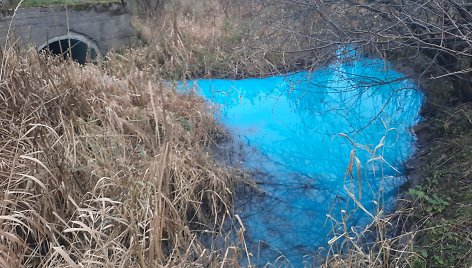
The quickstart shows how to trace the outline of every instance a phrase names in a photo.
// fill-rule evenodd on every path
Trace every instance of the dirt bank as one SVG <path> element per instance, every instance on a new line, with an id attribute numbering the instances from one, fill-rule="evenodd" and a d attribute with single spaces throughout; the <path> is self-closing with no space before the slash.
<path id="1" fill-rule="evenodd" d="M 437 79 L 431 79 L 435 74 L 434 67 L 424 72 L 429 61 L 419 54 L 414 60 L 398 61 L 396 64 L 399 69 L 409 74 L 418 82 L 425 95 L 424 104 L 421 111 L 423 119 L 413 130 L 417 137 L 417 151 L 407 164 L 408 176 L 408 183 L 402 187 L 405 199 L 401 200 L 401 209 L 408 212 L 403 215 L 406 228 L 402 233 L 411 232 L 411 237 L 414 241 L 414 251 L 418 253 L 418 257 L 412 262 L 419 267 L 469 267 L 472 263 L 472 186 L 472 119 L 472 103 L 462 101 L 463 97 L 454 87 L 448 77 Z"/>

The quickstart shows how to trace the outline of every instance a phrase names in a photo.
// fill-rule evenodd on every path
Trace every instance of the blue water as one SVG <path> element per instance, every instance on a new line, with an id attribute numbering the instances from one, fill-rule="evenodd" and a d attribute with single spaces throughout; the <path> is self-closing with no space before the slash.
<path id="1" fill-rule="evenodd" d="M 419 112 L 423 97 L 412 81 L 406 79 L 383 61 L 374 59 L 359 59 L 353 62 L 335 63 L 329 67 L 311 72 L 301 72 L 259 79 L 228 80 L 204 79 L 191 81 L 187 84 L 214 106 L 218 106 L 218 117 L 227 128 L 235 141 L 233 151 L 237 152 L 236 163 L 255 174 L 260 193 L 251 191 L 237 195 L 236 211 L 242 218 L 246 228 L 246 241 L 250 250 L 254 255 L 251 259 L 252 264 L 272 264 L 299 267 L 316 263 L 315 254 L 321 248 L 329 248 L 328 240 L 345 231 L 341 219 L 345 221 L 350 232 L 368 224 L 379 211 L 393 209 L 398 186 L 405 182 L 403 164 L 413 154 L 415 138 L 409 128 L 420 120 Z M 361 209 L 353 201 L 357 201 L 366 209 Z M 337 247 L 341 239 L 330 245 Z"/>

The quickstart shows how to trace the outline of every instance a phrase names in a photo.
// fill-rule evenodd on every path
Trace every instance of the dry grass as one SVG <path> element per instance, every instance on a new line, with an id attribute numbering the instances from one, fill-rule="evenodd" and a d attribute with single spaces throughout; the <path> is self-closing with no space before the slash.
<path id="1" fill-rule="evenodd" d="M 267 1 L 252 1 L 238 0 L 230 1 L 208 0 L 180 0 L 178 1 L 165 1 L 159 16 L 146 19 L 141 18 L 134 22 L 146 44 L 143 48 L 129 50 L 124 53 L 110 57 L 107 63 L 108 72 L 123 77 L 134 70 L 140 70 L 143 74 L 174 79 L 182 79 L 200 77 L 214 77 L 239 78 L 250 76 L 262 76 L 289 71 L 299 68 L 315 67 L 328 61 L 332 58 L 335 40 L 319 40 L 320 44 L 315 44 L 308 37 L 295 33 L 316 31 L 323 35 L 322 18 L 316 18 L 316 14 L 306 14 L 301 10 L 282 9 L 280 3 L 272 5 Z M 412 216 L 411 201 L 405 200 L 405 207 L 390 215 L 385 215 L 385 211 L 379 210 L 377 214 L 372 215 L 372 223 L 364 229 L 350 229 L 342 219 L 335 223 L 336 230 L 342 230 L 341 234 L 333 230 L 333 239 L 338 238 L 328 251 L 314 260 L 317 265 L 321 263 L 326 267 L 404 267 L 413 266 L 424 258 L 415 251 L 415 240 L 420 232 L 409 228 L 409 220 Z M 322 46 L 326 44 L 326 50 L 305 50 L 311 47 Z M 125 61 L 125 67 L 117 69 L 113 66 L 122 66 Z"/>
<path id="2" fill-rule="evenodd" d="M 267 76 L 309 67 L 313 65 L 324 63 L 334 55 L 332 49 L 310 49 L 314 44 L 309 42 L 307 38 L 285 28 L 285 26 L 295 27 L 302 27 L 309 22 L 299 20 L 298 10 L 294 11 L 280 3 L 263 0 L 252 1 L 246 0 L 181 0 L 169 1 L 163 0 L 157 15 L 153 13 L 148 18 L 144 15 L 135 18 L 134 24 L 146 46 L 140 49 L 141 57 L 135 58 L 136 64 L 142 67 L 151 66 L 163 77 L 171 79 L 180 79 L 200 77 L 214 77 L 237 78 Z"/>
<path id="3" fill-rule="evenodd" d="M 327 215 L 327 220 L 332 226 L 330 236 L 332 237 L 328 242 L 328 249 L 319 258 L 325 260 L 317 263 L 322 267 L 422 267 L 417 265 L 423 258 L 415 251 L 415 242 L 417 238 L 424 230 L 420 223 L 428 218 L 415 219 L 418 224 L 413 229 L 411 218 L 415 216 L 414 206 L 416 206 L 414 198 L 396 200 L 397 206 L 394 212 L 385 209 L 388 205 L 381 195 L 376 201 L 375 211 L 368 211 L 361 202 L 362 194 L 346 185 L 343 187 L 349 196 L 345 203 L 355 203 L 355 209 L 343 212 L 340 217 Z M 368 180 L 362 174 L 364 169 L 370 169 L 369 165 L 361 167 L 353 149 L 345 175 L 345 181 L 358 181 L 362 187 L 371 187 Z M 358 211 L 362 212 L 369 222 L 366 226 L 352 226 L 349 222 L 351 213 L 355 213 Z M 384 146 L 383 139 L 372 151 L 368 150 L 372 157 L 372 162 L 377 157 L 383 158 L 382 149 L 376 150 Z M 380 170 L 370 172 L 384 175 L 384 164 L 380 164 Z M 388 177 L 379 179 L 389 181 Z M 379 192 L 373 192 L 374 195 L 379 195 Z"/>
<path id="4" fill-rule="evenodd" d="M 228 222 L 234 174 L 229 170 L 215 164 L 206 149 L 222 132 L 215 123 L 205 103 L 196 96 L 179 94 L 157 82 L 146 80 L 143 72 L 133 72 L 119 79 L 104 73 L 101 67 L 88 65 L 83 67 L 71 62 L 63 62 L 31 53 L 23 55 L 9 49 L 3 52 L 0 95 L 3 104 L 0 109 L 0 222 L 0 267 L 95 267 L 216 266 L 235 259 L 240 249 L 224 239 L 223 224 Z M 220 236 L 218 249 L 212 249 L 212 239 Z"/>
<path id="5" fill-rule="evenodd" d="M 109 61 L 83 67 L 30 53 L 25 55 L 11 50 L 3 51 L 0 78 L 0 97 L 4 105 L 0 108 L 0 222 L 0 267 L 156 267 L 231 267 L 240 265 L 241 260 L 249 258 L 249 253 L 244 251 L 244 238 L 239 221 L 233 225 L 231 211 L 233 187 L 236 172 L 215 164 L 207 149 L 225 135 L 216 124 L 206 104 L 196 96 L 179 94 L 158 80 L 162 78 L 221 77 L 237 77 L 267 75 L 308 66 L 314 62 L 322 63 L 329 59 L 332 51 L 303 51 L 308 46 L 314 46 L 286 27 L 309 27 L 300 31 L 310 32 L 317 22 L 295 24 L 296 10 L 280 14 L 264 1 L 181 0 L 165 4 L 164 16 L 135 22 L 147 46 L 108 56 Z M 384 215 L 382 211 L 373 216 L 371 225 L 360 231 L 347 228 L 334 234 L 342 243 L 334 243 L 324 263 L 325 267 L 405 267 L 425 263 L 414 244 L 419 235 L 432 229 L 424 224 L 430 215 L 412 220 L 418 203 L 410 201 L 393 215 Z M 280 53 L 280 51 L 297 51 L 301 53 Z M 413 220 L 417 229 L 410 228 Z M 278 22 L 272 18 L 283 18 Z"/>

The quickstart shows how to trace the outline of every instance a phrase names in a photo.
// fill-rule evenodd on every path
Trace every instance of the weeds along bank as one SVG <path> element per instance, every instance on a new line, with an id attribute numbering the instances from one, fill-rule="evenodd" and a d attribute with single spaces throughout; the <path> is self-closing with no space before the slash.
<path id="1" fill-rule="evenodd" d="M 230 214 L 234 181 L 239 176 L 237 172 L 215 164 L 207 149 L 224 136 L 224 131 L 213 121 L 212 112 L 200 98 L 192 95 L 184 96 L 158 82 L 160 78 L 177 79 L 200 75 L 241 77 L 249 73 L 269 73 L 278 71 L 259 49 L 235 48 L 230 45 L 247 37 L 230 20 L 216 12 L 214 18 L 206 21 L 184 16 L 178 23 L 166 16 L 160 26 L 167 30 L 158 38 L 149 35 L 147 46 L 110 55 L 107 61 L 94 65 L 81 66 L 31 53 L 21 53 L 8 48 L 1 53 L 0 84 L 1 111 L 0 116 L 0 191 L 3 197 L 0 204 L 0 267 L 93 267 L 105 264 L 115 267 L 152 267 L 162 265 L 173 267 L 193 267 L 235 266 L 249 254 L 243 251 L 244 238 L 231 236 L 239 233 L 239 221 L 234 225 Z M 154 25 L 141 22 L 143 38 L 146 29 L 155 34 Z M 204 27 L 214 25 L 212 35 L 191 26 Z M 201 6 L 204 13 L 211 5 L 205 5 Z M 185 5 L 177 10 L 185 12 Z"/>
<path id="2" fill-rule="evenodd" d="M 230 170 L 216 165 L 205 150 L 222 132 L 215 123 L 205 103 L 199 97 L 179 95 L 171 89 L 147 79 L 143 72 L 137 71 L 121 77 L 106 75 L 101 67 L 89 65 L 81 67 L 76 64 L 39 56 L 35 53 L 22 54 L 9 50 L 2 53 L 0 96 L 2 103 L 0 107 L 0 215 L 0 267 L 93 267 L 104 263 L 114 267 L 153 267 L 157 265 L 180 266 L 213 266 L 237 254 L 237 245 L 227 252 L 212 250 L 211 244 L 203 243 L 203 237 L 223 236 L 221 225 L 227 221 L 234 176 Z"/>
<path id="3" fill-rule="evenodd" d="M 470 7 L 453 1 L 439 1 L 418 5 L 417 1 L 285 1 L 210 0 L 204 1 L 191 0 L 169 1 L 164 0 L 152 19 L 136 24 L 141 36 L 149 45 L 131 60 L 138 66 L 148 67 L 149 60 L 158 72 L 167 77 L 237 77 L 265 75 L 281 72 L 288 69 L 316 67 L 329 61 L 338 45 L 354 42 L 372 55 L 390 60 L 421 84 L 426 96 L 422 114 L 425 120 L 414 129 L 418 137 L 418 152 L 408 167 L 413 183 L 406 186 L 407 199 L 401 201 L 402 205 L 396 214 L 377 218 L 365 232 L 375 236 L 375 243 L 366 245 L 354 240 L 349 241 L 344 254 L 332 253 L 325 266 L 350 267 L 411 267 L 468 267 L 472 262 L 472 242 L 471 231 L 472 211 L 471 172 L 472 106 L 457 84 L 462 84 L 470 73 L 470 42 L 453 40 L 466 37 L 470 30 L 469 19 L 461 19 L 470 17 Z M 457 51 L 446 48 L 441 52 L 443 44 L 458 44 L 465 46 Z M 434 37 L 445 35 L 452 38 L 450 43 Z M 411 31 L 402 31 L 410 25 L 418 26 Z M 452 16 L 455 8 L 466 10 Z M 392 4 L 391 9 L 382 10 L 384 4 Z M 460 66 L 454 66 L 454 54 L 458 63 L 464 61 Z M 395 10 L 402 18 L 391 14 Z M 458 67 L 453 71 L 447 70 L 453 66 Z M 407 3 L 404 7 L 393 4 Z M 443 5 L 451 8 L 443 10 Z"/>
<path id="4" fill-rule="evenodd" d="M 0 266 L 60 267 L 81 265 L 91 267 L 108 262 L 112 266 L 151 267 L 165 264 L 179 267 L 237 265 L 238 257 L 246 258 L 243 244 L 232 244 L 220 227 L 225 220 L 231 223 L 230 212 L 234 173 L 215 164 L 205 149 L 221 137 L 222 131 L 215 125 L 206 105 L 196 96 L 181 96 L 156 82 L 158 78 L 177 79 L 192 77 L 238 77 L 267 75 L 323 63 L 333 57 L 332 49 L 316 50 L 310 48 L 337 43 L 330 40 L 316 42 L 303 34 L 316 30 L 316 23 L 296 24 L 297 10 L 282 10 L 263 1 L 211 1 L 184 0 L 164 2 L 167 14 L 134 22 L 147 46 L 113 55 L 98 66 L 80 67 L 31 54 L 25 55 L 10 51 L 3 52 L 0 84 L 1 110 L 0 168 L 2 201 L 0 206 L 1 234 Z M 328 267 L 443 266 L 447 264 L 470 263 L 470 186 L 469 141 L 470 105 L 445 104 L 434 100 L 430 96 L 442 96 L 444 86 L 435 94 L 429 93 L 428 100 L 437 110 L 429 116 L 425 132 L 431 133 L 432 147 L 425 150 L 419 177 L 427 182 L 411 193 L 419 199 L 397 214 L 378 218 L 364 231 L 374 237 L 375 243 L 365 244 L 358 240 L 347 240 L 343 255 L 332 251 L 324 264 Z M 405 221 L 414 222 L 415 230 L 405 228 Z M 217 237 L 218 248 L 208 243 L 212 237 Z M 453 182 L 455 188 L 444 192 Z"/>
<path id="5" fill-rule="evenodd" d="M 133 23 L 144 46 L 131 60 L 141 67 L 153 66 L 156 72 L 169 79 L 180 79 L 201 77 L 222 78 L 236 78 L 268 76 L 295 70 L 306 69 L 325 63 L 334 57 L 336 48 L 330 47 L 315 50 L 311 49 L 315 45 L 311 40 L 294 31 L 301 31 L 308 34 L 312 26 L 312 22 L 299 20 L 305 16 L 281 1 L 251 0 L 191 0 L 161 1 L 135 0 L 128 3 L 147 11 L 136 16 Z"/>

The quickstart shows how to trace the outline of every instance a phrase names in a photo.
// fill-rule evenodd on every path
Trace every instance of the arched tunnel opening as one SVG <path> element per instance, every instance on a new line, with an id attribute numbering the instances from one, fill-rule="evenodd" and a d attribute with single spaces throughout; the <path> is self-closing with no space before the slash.
<path id="1" fill-rule="evenodd" d="M 84 64 L 95 61 L 98 57 L 98 53 L 95 48 L 91 47 L 86 43 L 82 41 L 76 39 L 70 38 L 65 39 L 60 39 L 49 43 L 43 48 L 38 51 L 50 53 L 56 55 L 61 55 L 65 59 L 71 58 L 73 60 L 83 65 Z"/>

